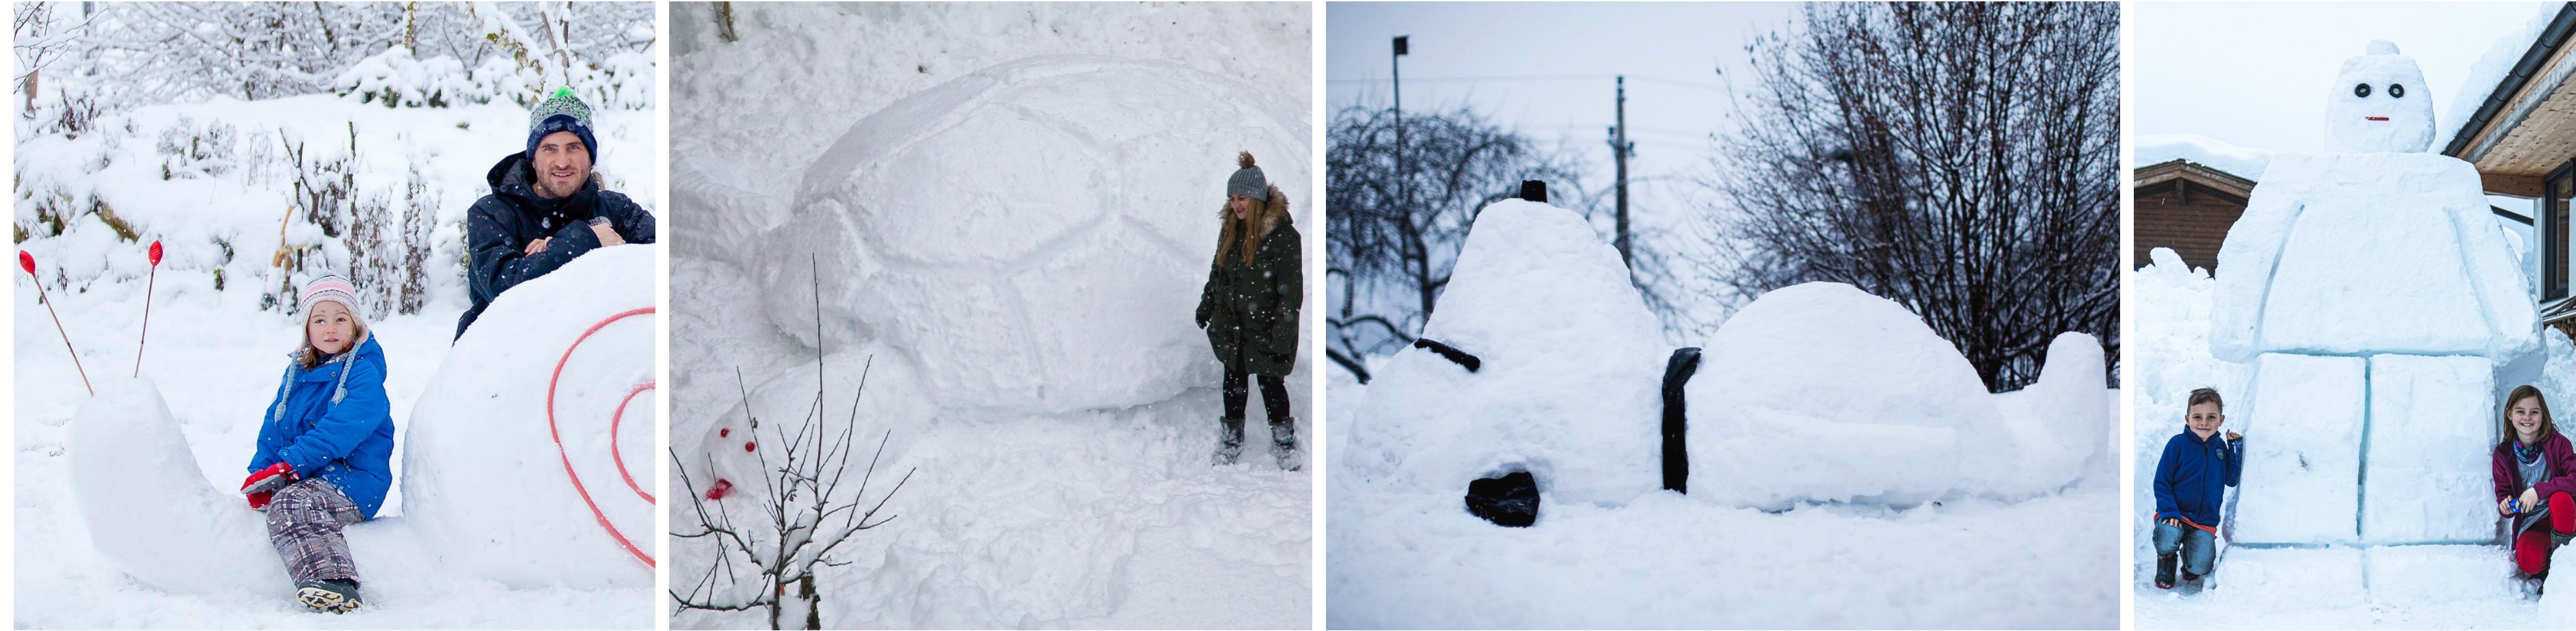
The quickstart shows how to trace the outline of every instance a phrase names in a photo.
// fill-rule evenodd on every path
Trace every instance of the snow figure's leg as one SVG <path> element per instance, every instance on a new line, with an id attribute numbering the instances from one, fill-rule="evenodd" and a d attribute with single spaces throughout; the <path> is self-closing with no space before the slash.
<path id="1" fill-rule="evenodd" d="M 2242 543 L 2280 543 L 2305 544 L 2350 542 L 2357 537 L 2362 443 L 2367 395 L 2365 376 L 2368 364 L 2363 358 L 2266 353 L 2257 357 L 2250 392 L 2251 403 L 2243 424 L 2245 463 L 2238 494 L 2233 540 Z"/>
<path id="2" fill-rule="evenodd" d="M 2370 409 L 2363 470 L 2361 538 L 2364 542 L 2397 544 L 2492 542 L 2496 530 L 2488 500 L 2492 482 L 2487 450 L 2496 443 L 2497 414 L 2491 361 L 2473 356 L 2378 355 L 2370 357 Z"/>
<path id="3" fill-rule="evenodd" d="M 362 520 L 360 509 L 334 485 L 320 478 L 311 478 L 279 490 L 267 511 L 270 537 L 293 581 L 299 584 L 328 580 L 358 582 L 358 574 L 343 529 Z"/>

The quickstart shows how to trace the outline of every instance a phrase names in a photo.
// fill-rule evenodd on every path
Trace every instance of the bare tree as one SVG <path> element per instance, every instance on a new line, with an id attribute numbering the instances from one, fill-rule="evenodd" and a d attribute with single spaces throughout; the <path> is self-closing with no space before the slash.
<path id="1" fill-rule="evenodd" d="M 1806 4 L 1800 25 L 1752 43 L 1754 88 L 1742 103 L 1747 125 L 1721 140 L 1707 184 L 1718 205 L 1711 210 L 1729 281 L 1745 296 L 1797 282 L 1841 281 L 1908 306 L 1962 351 L 1991 390 L 2014 390 L 2034 380 L 2050 340 L 2061 331 L 2090 332 L 2118 357 L 2119 147 L 2119 6 L 2094 3 Z"/>
<path id="2" fill-rule="evenodd" d="M 802 422 L 789 427 L 770 422 L 766 436 L 744 387 L 742 397 L 754 444 L 778 447 L 753 451 L 759 463 L 761 512 L 740 523 L 725 502 L 710 508 L 702 490 L 696 488 L 684 461 L 674 449 L 670 454 L 697 522 L 695 531 L 673 533 L 674 537 L 712 540 L 717 557 L 684 594 L 676 585 L 670 591 L 680 610 L 765 611 L 772 630 L 788 621 L 804 629 L 821 629 L 820 594 L 814 572 L 816 567 L 845 565 L 830 554 L 858 532 L 887 524 L 897 516 L 875 517 L 912 476 L 912 470 L 870 505 L 866 493 L 891 431 L 883 435 L 854 492 L 844 494 L 842 484 L 853 453 L 858 404 L 865 391 L 869 367 L 864 367 L 859 386 L 853 393 L 850 418 L 835 432 L 824 427 L 824 387 L 818 281 L 817 287 L 817 392 Z M 712 457 L 702 460 L 702 470 L 712 470 Z"/>
<path id="3" fill-rule="evenodd" d="M 1327 152 L 1327 197 L 1328 275 L 1341 282 L 1337 307 L 1327 320 L 1332 331 L 1327 357 L 1364 380 L 1368 379 L 1358 358 L 1410 342 L 1432 310 L 1477 212 L 1486 204 L 1516 196 L 1523 180 L 1546 180 L 1557 194 L 1586 200 L 1567 153 L 1544 151 L 1526 137 L 1500 127 L 1467 110 L 1404 113 L 1401 172 L 1398 168 L 1394 110 L 1350 107 L 1336 113 L 1330 127 Z"/>

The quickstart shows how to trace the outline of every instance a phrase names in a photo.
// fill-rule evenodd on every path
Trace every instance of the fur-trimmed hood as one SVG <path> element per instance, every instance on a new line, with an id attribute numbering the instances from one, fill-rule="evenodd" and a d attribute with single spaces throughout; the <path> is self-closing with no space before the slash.
<path id="1" fill-rule="evenodd" d="M 1268 198 L 1256 208 L 1252 222 L 1258 228 L 1251 241 L 1256 245 L 1275 231 L 1281 225 L 1291 223 L 1288 198 L 1276 185 L 1267 186 L 1266 193 Z M 1231 253 L 1228 244 L 1238 242 L 1230 204 L 1221 204 L 1218 214 L 1222 227 L 1216 255 L 1221 264 L 1224 257 Z M 1237 254 L 1239 262 L 1242 255 Z"/>

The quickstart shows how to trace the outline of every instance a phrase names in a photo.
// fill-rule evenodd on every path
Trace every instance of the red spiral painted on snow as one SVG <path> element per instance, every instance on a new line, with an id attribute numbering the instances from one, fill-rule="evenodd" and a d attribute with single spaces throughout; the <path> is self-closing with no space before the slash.
<path id="1" fill-rule="evenodd" d="M 615 314 L 596 323 L 583 332 L 563 353 L 549 381 L 546 409 L 549 428 L 568 478 L 602 527 L 628 552 L 650 567 L 656 566 L 655 558 L 643 551 L 625 536 L 610 522 L 586 489 L 569 461 L 568 451 L 563 445 L 555 413 L 556 390 L 565 365 L 574 351 L 589 337 L 608 324 L 633 316 L 657 313 L 655 307 L 644 307 Z M 629 474 L 616 447 L 615 437 L 627 404 L 644 391 L 655 389 L 656 383 L 649 381 L 637 386 L 622 399 L 612 418 L 610 449 L 620 474 L 631 488 L 649 502 L 655 499 L 639 487 Z"/>

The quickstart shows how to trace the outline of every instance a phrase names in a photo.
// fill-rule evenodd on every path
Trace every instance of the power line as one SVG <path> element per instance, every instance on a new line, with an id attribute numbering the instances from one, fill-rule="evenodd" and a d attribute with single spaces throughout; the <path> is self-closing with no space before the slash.
<path id="1" fill-rule="evenodd" d="M 1448 83 L 1537 81 L 1573 81 L 1607 79 L 1614 79 L 1620 75 L 1613 74 L 1546 74 L 1542 75 L 1500 75 L 1416 78 L 1415 82 Z M 1697 82 L 1630 75 L 1641 81 L 1719 91 L 1727 91 L 1725 86 Z M 1392 79 L 1372 79 L 1329 79 L 1327 84 L 1363 84 L 1390 83 Z"/>

